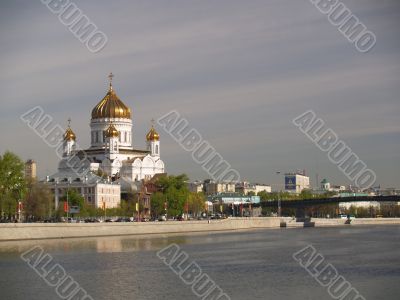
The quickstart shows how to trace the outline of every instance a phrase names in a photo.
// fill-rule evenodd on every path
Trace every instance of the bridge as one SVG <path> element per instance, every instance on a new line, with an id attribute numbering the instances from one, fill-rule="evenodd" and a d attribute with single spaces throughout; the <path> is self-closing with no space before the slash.
<path id="1" fill-rule="evenodd" d="M 328 204 L 336 204 L 346 202 L 400 202 L 400 195 L 394 195 L 392 196 L 368 196 L 346 197 L 342 197 L 320 198 L 315 198 L 295 200 L 274 200 L 261 202 L 260 205 L 262 207 L 278 207 L 279 203 L 282 208 L 302 208 L 306 207 L 323 205 Z"/>

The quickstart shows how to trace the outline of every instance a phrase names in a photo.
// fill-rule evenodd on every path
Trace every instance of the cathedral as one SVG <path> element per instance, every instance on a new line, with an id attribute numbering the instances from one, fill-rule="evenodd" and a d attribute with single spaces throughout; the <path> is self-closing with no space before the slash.
<path id="1" fill-rule="evenodd" d="M 149 179 L 158 173 L 164 173 L 164 164 L 160 157 L 160 145 L 159 134 L 155 131 L 153 124 L 146 136 L 146 150 L 135 149 L 133 145 L 132 122 L 132 116 L 131 109 L 123 103 L 117 95 L 112 85 L 113 74 L 108 75 L 110 79 L 109 88 L 104 98 L 92 109 L 90 122 L 91 134 L 91 145 L 89 149 L 83 150 L 79 150 L 75 148 L 75 143 L 76 137 L 69 125 L 65 135 L 65 154 L 68 156 L 75 153 L 73 151 L 83 151 L 90 162 L 90 167 L 91 171 L 96 172 L 100 171 L 110 176 L 116 178 L 122 177 L 131 181 L 139 181 L 143 179 Z"/>
<path id="2" fill-rule="evenodd" d="M 108 91 L 104 97 L 92 110 L 90 124 L 91 132 L 90 139 L 91 143 L 89 149 L 79 149 L 76 142 L 76 136 L 69 124 L 64 136 L 63 149 L 63 157 L 59 163 L 58 172 L 47 178 L 47 183 L 56 182 L 60 184 L 65 181 L 79 183 L 77 187 L 81 188 L 83 196 L 90 202 L 92 197 L 85 195 L 85 183 L 98 183 L 114 185 L 119 185 L 122 191 L 129 191 L 135 183 L 150 179 L 156 174 L 164 173 L 165 169 L 164 164 L 160 157 L 160 138 L 153 124 L 146 136 L 146 150 L 135 149 L 133 144 L 132 121 L 132 111 L 117 95 L 112 85 L 113 74 L 110 72 Z M 71 157 L 79 157 L 90 172 L 86 174 L 85 178 L 77 178 L 68 162 Z M 97 195 L 94 195 L 96 207 L 106 200 L 97 199 Z"/>

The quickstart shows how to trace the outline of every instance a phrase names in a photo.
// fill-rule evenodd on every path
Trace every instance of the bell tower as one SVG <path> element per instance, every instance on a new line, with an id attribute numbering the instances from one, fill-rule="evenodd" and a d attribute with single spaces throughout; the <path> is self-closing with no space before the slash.
<path id="1" fill-rule="evenodd" d="M 63 150 L 64 157 L 65 156 L 70 156 L 73 151 L 75 150 L 76 146 L 76 135 L 75 135 L 70 126 L 71 120 L 69 117 L 68 122 L 68 127 L 64 135 Z"/>
<path id="2" fill-rule="evenodd" d="M 154 119 L 152 119 L 151 123 L 152 123 L 150 131 L 147 133 L 146 138 L 147 150 L 150 151 L 150 155 L 153 157 L 159 158 L 160 156 L 160 146 L 159 135 L 154 128 Z"/>
<path id="3" fill-rule="evenodd" d="M 115 159 L 116 156 L 119 152 L 119 138 L 120 134 L 119 132 L 112 123 L 111 123 L 108 128 L 105 132 L 105 151 L 106 157 L 107 157 L 112 160 Z"/>

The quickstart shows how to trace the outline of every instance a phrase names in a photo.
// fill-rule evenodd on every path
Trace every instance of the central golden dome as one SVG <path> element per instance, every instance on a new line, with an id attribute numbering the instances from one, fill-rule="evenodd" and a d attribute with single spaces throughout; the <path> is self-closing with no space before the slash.
<path id="1" fill-rule="evenodd" d="M 122 118 L 131 119 L 131 112 L 130 108 L 125 105 L 118 97 L 113 89 L 111 82 L 110 83 L 109 90 L 105 96 L 95 107 L 92 111 L 92 119 L 109 118 Z"/>

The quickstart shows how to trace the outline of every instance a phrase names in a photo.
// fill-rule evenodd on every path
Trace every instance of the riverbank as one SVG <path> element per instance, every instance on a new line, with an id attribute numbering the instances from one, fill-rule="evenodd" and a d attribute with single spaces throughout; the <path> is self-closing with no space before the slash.
<path id="1" fill-rule="evenodd" d="M 29 223 L 12 223 L 0 224 L 0 241 L 47 239 L 112 236 L 135 235 L 177 233 L 200 232 L 225 231 L 241 230 L 257 228 L 280 228 L 281 219 L 274 217 L 268 217 L 264 218 L 231 218 L 222 220 L 200 221 L 187 221 L 181 222 L 175 221 L 159 222 L 125 223 Z M 344 219 L 312 219 L 316 227 L 346 226 L 369 225 L 400 225 L 400 218 L 387 218 L 383 219 L 353 219 L 350 225 L 346 225 Z M 303 227 L 304 224 L 297 222 L 291 218 L 282 218 L 286 223 L 288 228 L 292 228 Z"/>

